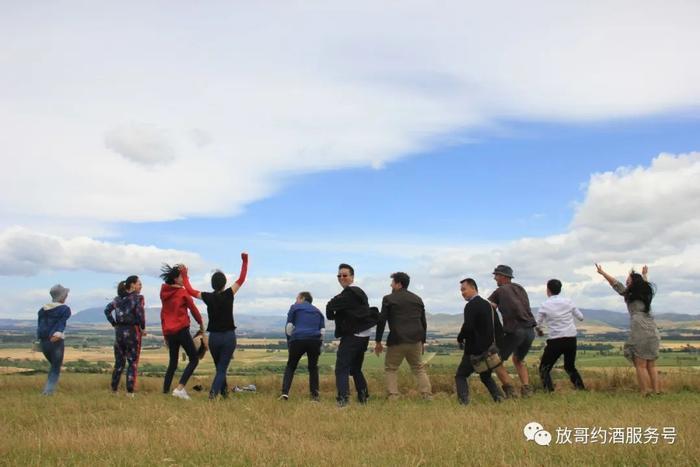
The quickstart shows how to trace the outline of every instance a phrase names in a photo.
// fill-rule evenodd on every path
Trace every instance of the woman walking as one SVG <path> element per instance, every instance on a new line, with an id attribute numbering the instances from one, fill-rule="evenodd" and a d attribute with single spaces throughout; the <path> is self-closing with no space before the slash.
<path id="1" fill-rule="evenodd" d="M 647 281 L 648 267 L 644 266 L 641 274 L 631 271 L 624 285 L 603 270 L 602 265 L 596 264 L 597 272 L 603 276 L 617 293 L 623 296 L 630 316 L 630 336 L 624 347 L 624 356 L 634 364 L 641 393 L 644 396 L 650 395 L 652 390 L 655 394 L 660 394 L 660 386 L 655 361 L 658 357 L 660 337 L 657 327 L 651 313 L 651 302 L 655 293 L 655 287 Z"/>
<path id="2" fill-rule="evenodd" d="M 192 288 L 188 276 L 186 267 L 181 265 L 184 287 L 190 295 L 204 301 L 207 306 L 208 320 L 207 330 L 209 334 L 209 348 L 216 367 L 216 373 L 210 390 L 209 399 L 215 399 L 219 394 L 226 399 L 228 395 L 228 387 L 226 376 L 228 368 L 237 344 L 235 331 L 236 327 L 234 323 L 233 310 L 234 296 L 243 284 L 247 276 L 248 260 L 248 254 L 244 252 L 241 255 L 242 263 L 239 277 L 230 287 L 226 288 L 226 275 L 221 271 L 216 271 L 211 278 L 212 292 L 201 292 Z"/>
<path id="3" fill-rule="evenodd" d="M 115 362 L 111 382 L 111 390 L 116 394 L 122 374 L 126 366 L 126 387 L 128 396 L 133 397 L 136 383 L 138 364 L 141 348 L 142 333 L 145 329 L 145 319 L 144 298 L 141 294 L 142 284 L 138 276 L 133 275 L 118 284 L 118 296 L 106 306 L 104 312 L 107 319 L 115 329 L 115 337 L 114 348 Z"/>
<path id="4" fill-rule="evenodd" d="M 59 377 L 64 355 L 64 333 L 67 321 L 71 315 L 71 310 L 65 303 L 70 289 L 66 288 L 59 284 L 56 284 L 50 290 L 52 302 L 43 306 L 38 312 L 38 321 L 37 336 L 40 341 L 41 350 L 45 357 L 50 362 L 50 368 L 45 386 L 43 392 L 44 395 L 52 395 L 58 382 Z"/>
<path id="5" fill-rule="evenodd" d="M 189 400 L 190 398 L 185 389 L 185 385 L 198 365 L 199 359 L 190 331 L 190 319 L 188 315 L 188 310 L 200 326 L 200 332 L 204 330 L 202 317 L 190 296 L 183 286 L 183 277 L 179 265 L 171 266 L 165 264 L 161 269 L 162 273 L 160 276 L 164 282 L 161 287 L 160 296 L 162 304 L 161 315 L 161 322 L 164 340 L 169 349 L 169 363 L 165 376 L 163 388 L 163 393 L 167 394 L 170 390 L 174 374 L 177 369 L 180 346 L 186 352 L 189 361 L 179 381 L 178 386 L 171 392 L 174 397 Z"/>

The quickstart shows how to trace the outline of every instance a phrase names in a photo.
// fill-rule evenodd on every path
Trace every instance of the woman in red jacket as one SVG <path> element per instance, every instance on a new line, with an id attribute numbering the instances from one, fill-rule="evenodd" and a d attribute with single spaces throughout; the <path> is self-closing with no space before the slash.
<path id="1" fill-rule="evenodd" d="M 197 366 L 199 359 L 190 331 L 190 319 L 188 315 L 188 309 L 199 325 L 203 333 L 204 329 L 202 317 L 192 299 L 183 286 L 183 279 L 179 265 L 171 266 L 165 264 L 161 269 L 162 273 L 160 276 L 164 282 L 161 287 L 160 296 L 162 304 L 161 317 L 162 330 L 165 342 L 169 349 L 169 365 L 164 378 L 163 393 L 169 393 L 174 374 L 177 369 L 180 346 L 186 352 L 189 361 L 180 379 L 177 387 L 172 391 L 172 395 L 179 398 L 189 400 L 190 398 L 185 389 L 185 385 Z"/>

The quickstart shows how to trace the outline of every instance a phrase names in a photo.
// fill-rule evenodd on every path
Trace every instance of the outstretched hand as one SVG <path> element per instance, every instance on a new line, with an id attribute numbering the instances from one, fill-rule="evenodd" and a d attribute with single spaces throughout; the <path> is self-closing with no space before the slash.
<path id="1" fill-rule="evenodd" d="M 184 264 L 178 264 L 178 270 L 179 270 L 181 274 L 186 274 L 188 273 L 188 269 L 186 265 Z"/>
<path id="2" fill-rule="evenodd" d="M 604 274 L 604 272 L 602 266 L 597 263 L 595 263 L 596 268 L 598 273 L 602 275 Z"/>
<path id="3" fill-rule="evenodd" d="M 642 269 L 642 275 L 646 277 L 648 273 L 648 266 L 646 265 L 644 265 Z"/>
<path id="4" fill-rule="evenodd" d="M 248 259 L 248 253 L 246 252 L 242 252 L 241 254 L 241 258 L 243 261 L 247 261 Z"/>

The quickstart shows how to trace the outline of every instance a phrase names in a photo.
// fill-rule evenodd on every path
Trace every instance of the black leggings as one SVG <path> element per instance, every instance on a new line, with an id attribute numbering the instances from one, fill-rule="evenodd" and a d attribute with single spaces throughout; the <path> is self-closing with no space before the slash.
<path id="1" fill-rule="evenodd" d="M 188 327 L 186 327 L 174 334 L 166 336 L 169 349 L 169 364 L 165 376 L 163 388 L 163 393 L 169 393 L 173 377 L 178 365 L 180 346 L 186 352 L 189 361 L 179 381 L 179 384 L 185 385 L 196 368 L 199 362 L 199 358 L 195 349 L 194 343 Z"/>

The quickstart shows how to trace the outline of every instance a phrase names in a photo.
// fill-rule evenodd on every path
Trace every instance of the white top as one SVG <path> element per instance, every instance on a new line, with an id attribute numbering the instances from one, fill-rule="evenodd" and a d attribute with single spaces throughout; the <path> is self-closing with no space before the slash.
<path id="1" fill-rule="evenodd" d="M 537 318 L 537 326 L 540 327 L 546 323 L 548 330 L 548 338 L 553 339 L 565 337 L 576 337 L 577 333 L 574 317 L 581 321 L 583 320 L 583 315 L 570 299 L 557 295 L 553 295 L 539 306 Z"/>
<path id="2" fill-rule="evenodd" d="M 376 333 L 376 326 L 374 326 L 362 331 L 355 334 L 353 334 L 357 337 L 370 337 L 374 334 Z"/>

